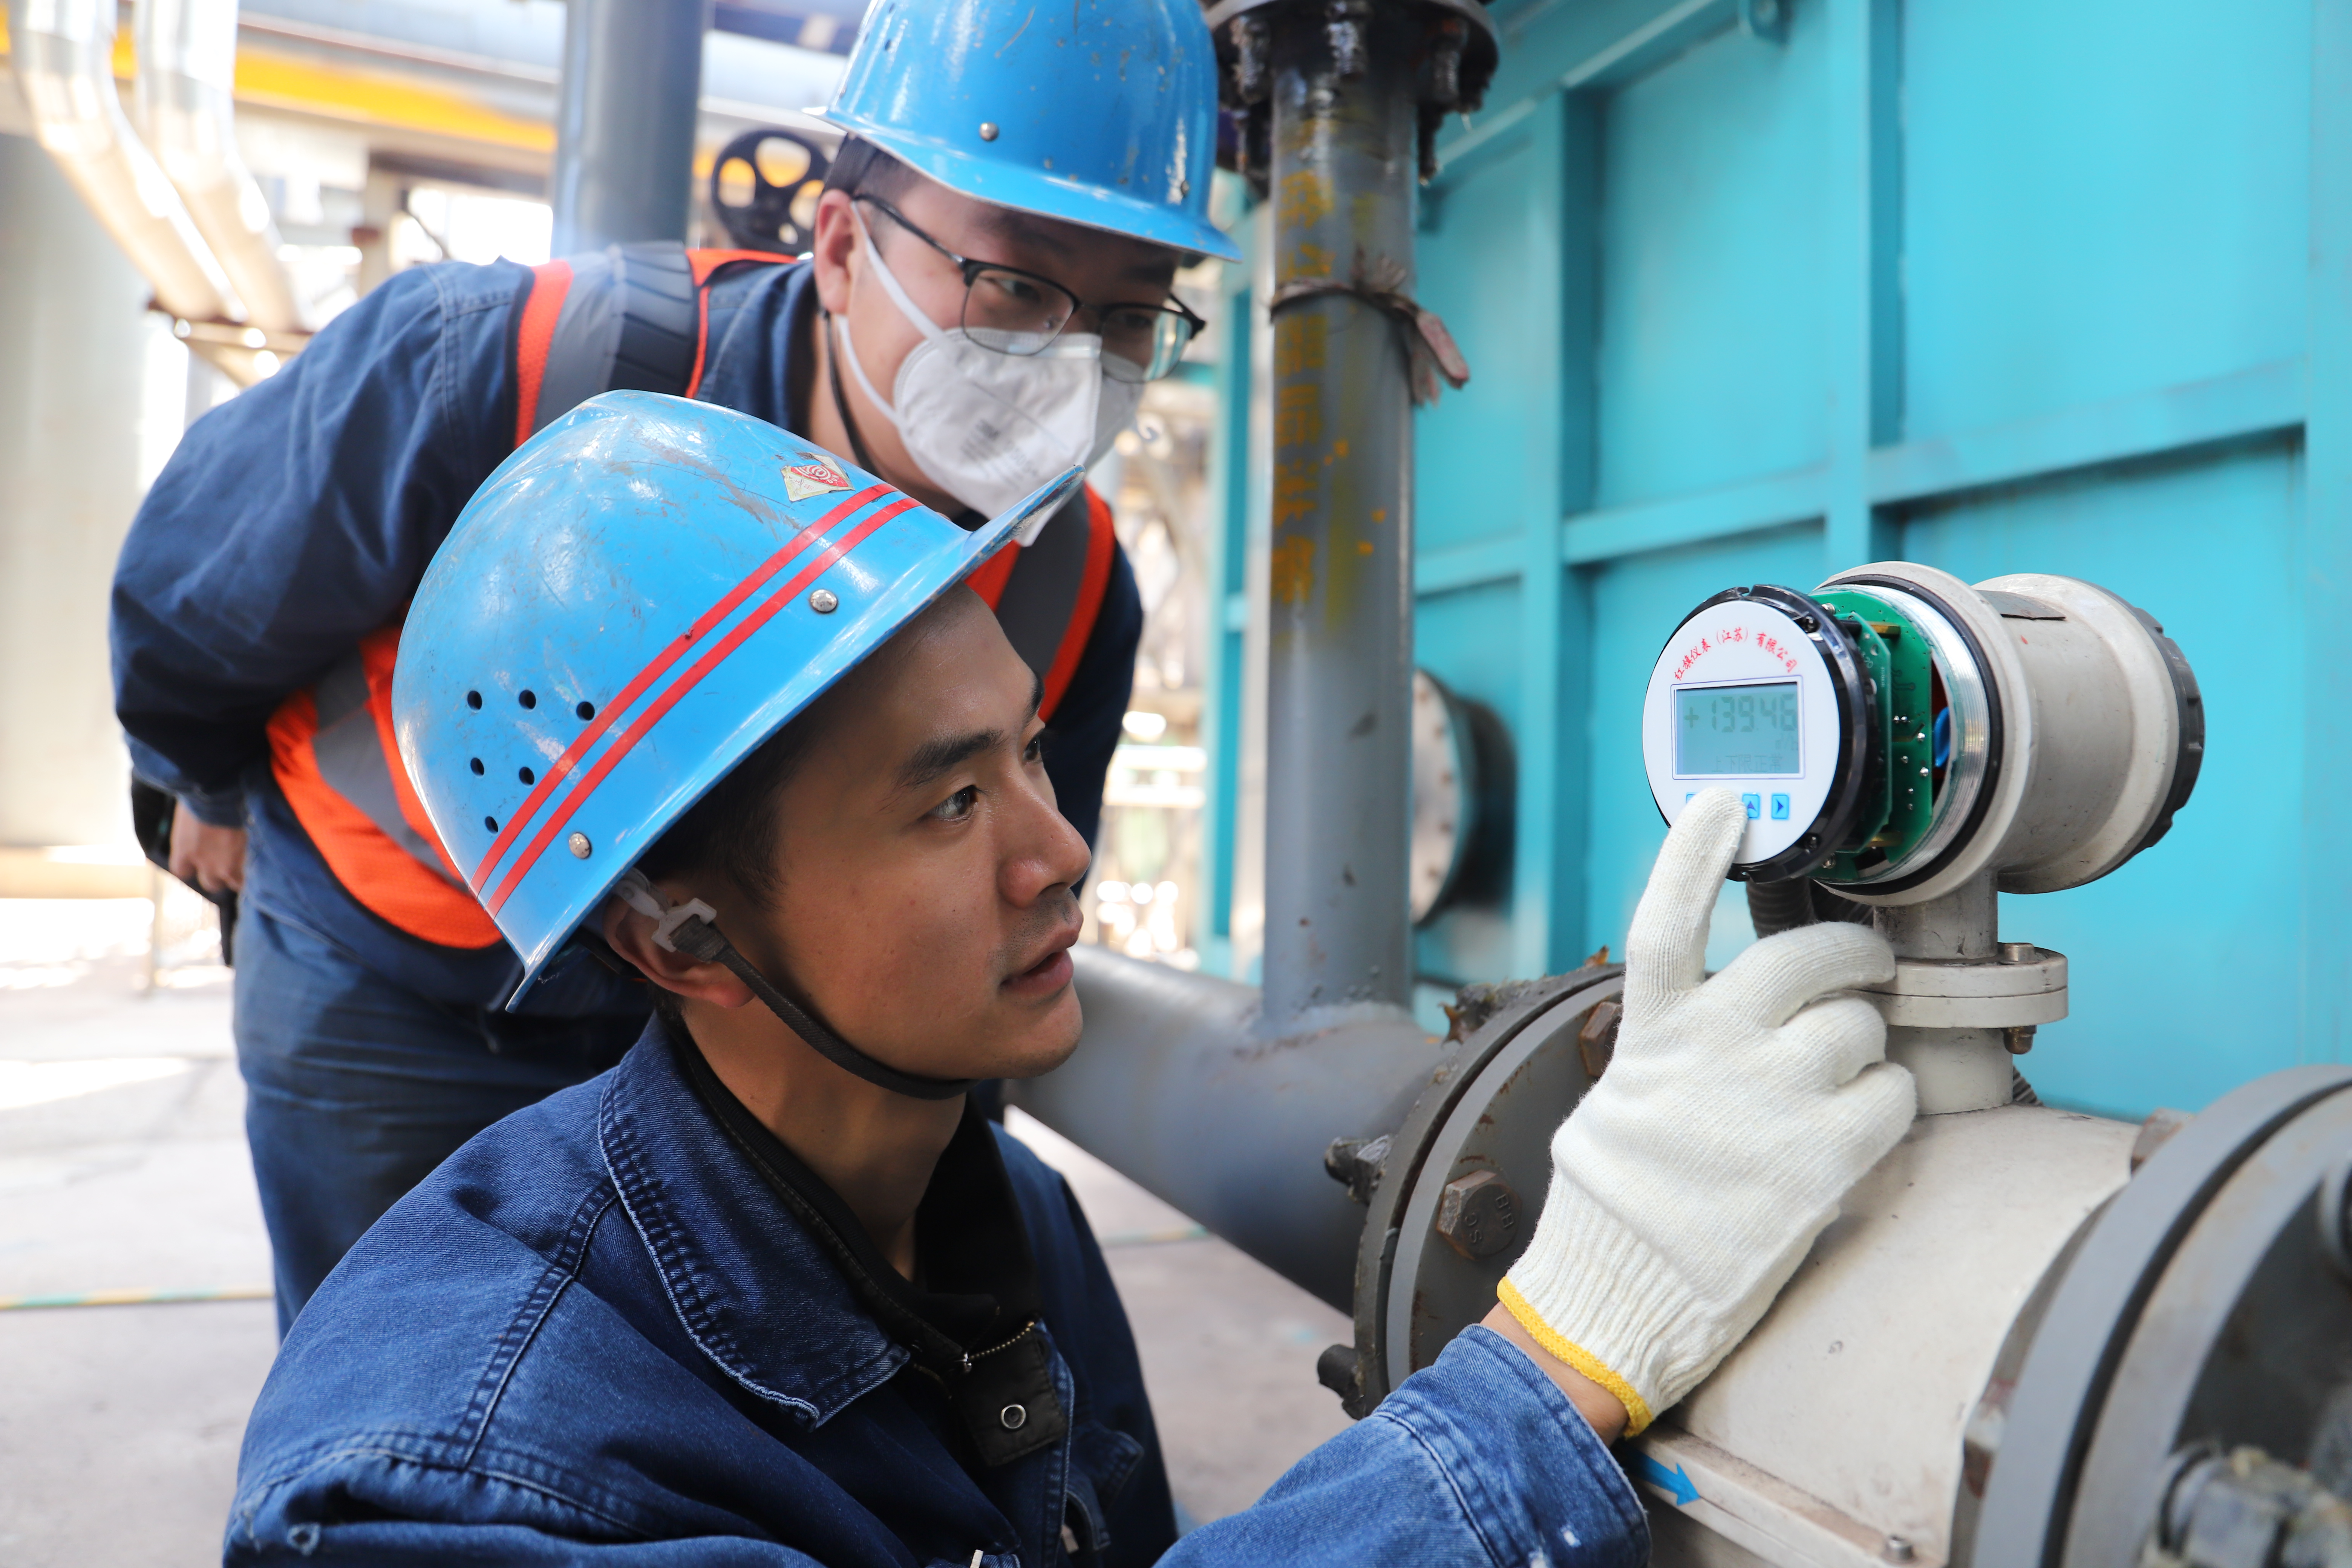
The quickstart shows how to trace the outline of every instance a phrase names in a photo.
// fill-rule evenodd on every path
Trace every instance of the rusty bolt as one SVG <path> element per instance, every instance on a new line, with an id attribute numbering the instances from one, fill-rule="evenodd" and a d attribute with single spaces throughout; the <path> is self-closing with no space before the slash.
<path id="1" fill-rule="evenodd" d="M 1601 1001 L 1590 1009 L 1578 1035 L 1580 1056 L 1589 1079 L 1598 1081 L 1612 1059 L 1619 1025 L 1622 1016 L 1620 1001 L 1610 999 Z"/>
<path id="2" fill-rule="evenodd" d="M 2129 1155 L 2129 1169 L 2135 1173 L 2167 1142 L 2189 1122 L 2192 1114 L 2174 1109 L 2158 1107 L 2144 1120 Z"/>
<path id="3" fill-rule="evenodd" d="M 1324 1153 L 1324 1165 L 1328 1174 L 1348 1188 L 1349 1198 L 1358 1204 L 1368 1204 L 1382 1172 L 1392 1142 L 1388 1134 L 1369 1141 L 1346 1138 L 1334 1139 Z"/>
<path id="4" fill-rule="evenodd" d="M 1368 68 L 1368 36 L 1371 20 L 1370 0 L 1327 0 L 1326 27 L 1335 73 L 1344 80 L 1362 78 Z"/>
<path id="5" fill-rule="evenodd" d="M 1451 1247 L 1467 1260 L 1479 1261 L 1515 1248 L 1519 1223 L 1519 1204 L 1510 1186 L 1494 1171 L 1477 1171 L 1453 1180 L 1442 1190 L 1435 1227 Z"/>
<path id="6" fill-rule="evenodd" d="M 1438 24 L 1431 50 L 1431 87 L 1426 102 L 1440 109 L 1451 109 L 1460 100 L 1460 69 L 1467 32 L 1466 24 L 1459 18 L 1448 16 Z"/>
<path id="7" fill-rule="evenodd" d="M 1270 95 L 1271 70 L 1270 66 L 1271 47 L 1266 21 L 1262 14 L 1245 14 L 1235 18 L 1230 26 L 1233 55 L 1230 80 L 1233 106 L 1244 108 L 1265 103 Z"/>

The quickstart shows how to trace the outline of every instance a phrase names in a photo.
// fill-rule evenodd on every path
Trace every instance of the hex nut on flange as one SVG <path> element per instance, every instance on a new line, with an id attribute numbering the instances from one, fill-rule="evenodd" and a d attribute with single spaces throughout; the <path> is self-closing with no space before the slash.
<path id="1" fill-rule="evenodd" d="M 1437 1233 L 1464 1258 L 1477 1262 L 1512 1249 L 1517 1242 L 1520 1205 L 1514 1192 L 1499 1174 L 1491 1171 L 1476 1171 L 1449 1182 L 1442 1191 L 1435 1223 Z"/>

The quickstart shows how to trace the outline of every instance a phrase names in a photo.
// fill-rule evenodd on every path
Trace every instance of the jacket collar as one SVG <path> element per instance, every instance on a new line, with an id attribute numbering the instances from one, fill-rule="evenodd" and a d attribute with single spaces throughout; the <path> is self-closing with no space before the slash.
<path id="1" fill-rule="evenodd" d="M 853 1401 L 893 1377 L 909 1358 L 863 1308 L 830 1257 L 752 1169 L 684 1077 L 664 1022 L 656 1016 L 636 1045 L 607 1079 L 597 1116 L 600 1148 L 615 1188 L 687 1334 L 722 1372 L 752 1393 L 821 1426 Z"/>

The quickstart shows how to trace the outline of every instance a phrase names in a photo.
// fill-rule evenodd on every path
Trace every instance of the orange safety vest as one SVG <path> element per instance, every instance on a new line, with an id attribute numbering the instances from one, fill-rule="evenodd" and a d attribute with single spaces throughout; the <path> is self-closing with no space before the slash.
<path id="1" fill-rule="evenodd" d="M 410 936 L 445 946 L 478 950 L 500 940 L 497 929 L 437 838 L 399 757 L 392 726 L 391 692 L 401 621 L 375 630 L 315 685 L 288 697 L 267 726 L 273 774 L 294 814 L 339 881 L 362 905 Z M 617 247 L 602 255 L 539 265 L 516 316 L 517 444 L 590 396 L 615 388 L 697 395 L 707 360 L 710 284 L 720 270 L 789 264 L 772 254 L 655 244 Z M 1053 518 L 1030 546 L 1009 545 L 969 578 L 1044 684 L 1040 715 L 1050 720 L 1076 672 L 1108 589 L 1116 544 L 1110 509 L 1090 489 Z"/>

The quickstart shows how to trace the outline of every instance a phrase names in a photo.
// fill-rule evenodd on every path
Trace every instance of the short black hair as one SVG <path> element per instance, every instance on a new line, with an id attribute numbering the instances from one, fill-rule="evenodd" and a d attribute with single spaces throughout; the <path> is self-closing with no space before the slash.
<path id="1" fill-rule="evenodd" d="M 777 863 L 781 821 L 778 800 L 809 751 L 816 731 L 806 710 L 752 751 L 664 832 L 638 860 L 637 868 L 651 879 L 715 870 L 760 908 L 772 909 L 781 891 Z M 647 982 L 653 1009 L 672 1030 L 683 1035 L 682 998 L 659 984 Z"/>
<path id="2" fill-rule="evenodd" d="M 867 195 L 894 205 L 922 178 L 918 172 L 875 143 L 855 135 L 845 138 L 835 154 L 825 180 L 825 189 L 855 195 Z"/>
<path id="3" fill-rule="evenodd" d="M 753 750 L 665 831 L 639 859 L 638 868 L 651 879 L 711 870 L 727 877 L 744 896 L 762 908 L 772 907 L 781 889 L 777 863 L 781 822 L 777 801 L 808 752 L 814 734 L 812 712 L 805 710 Z"/>

